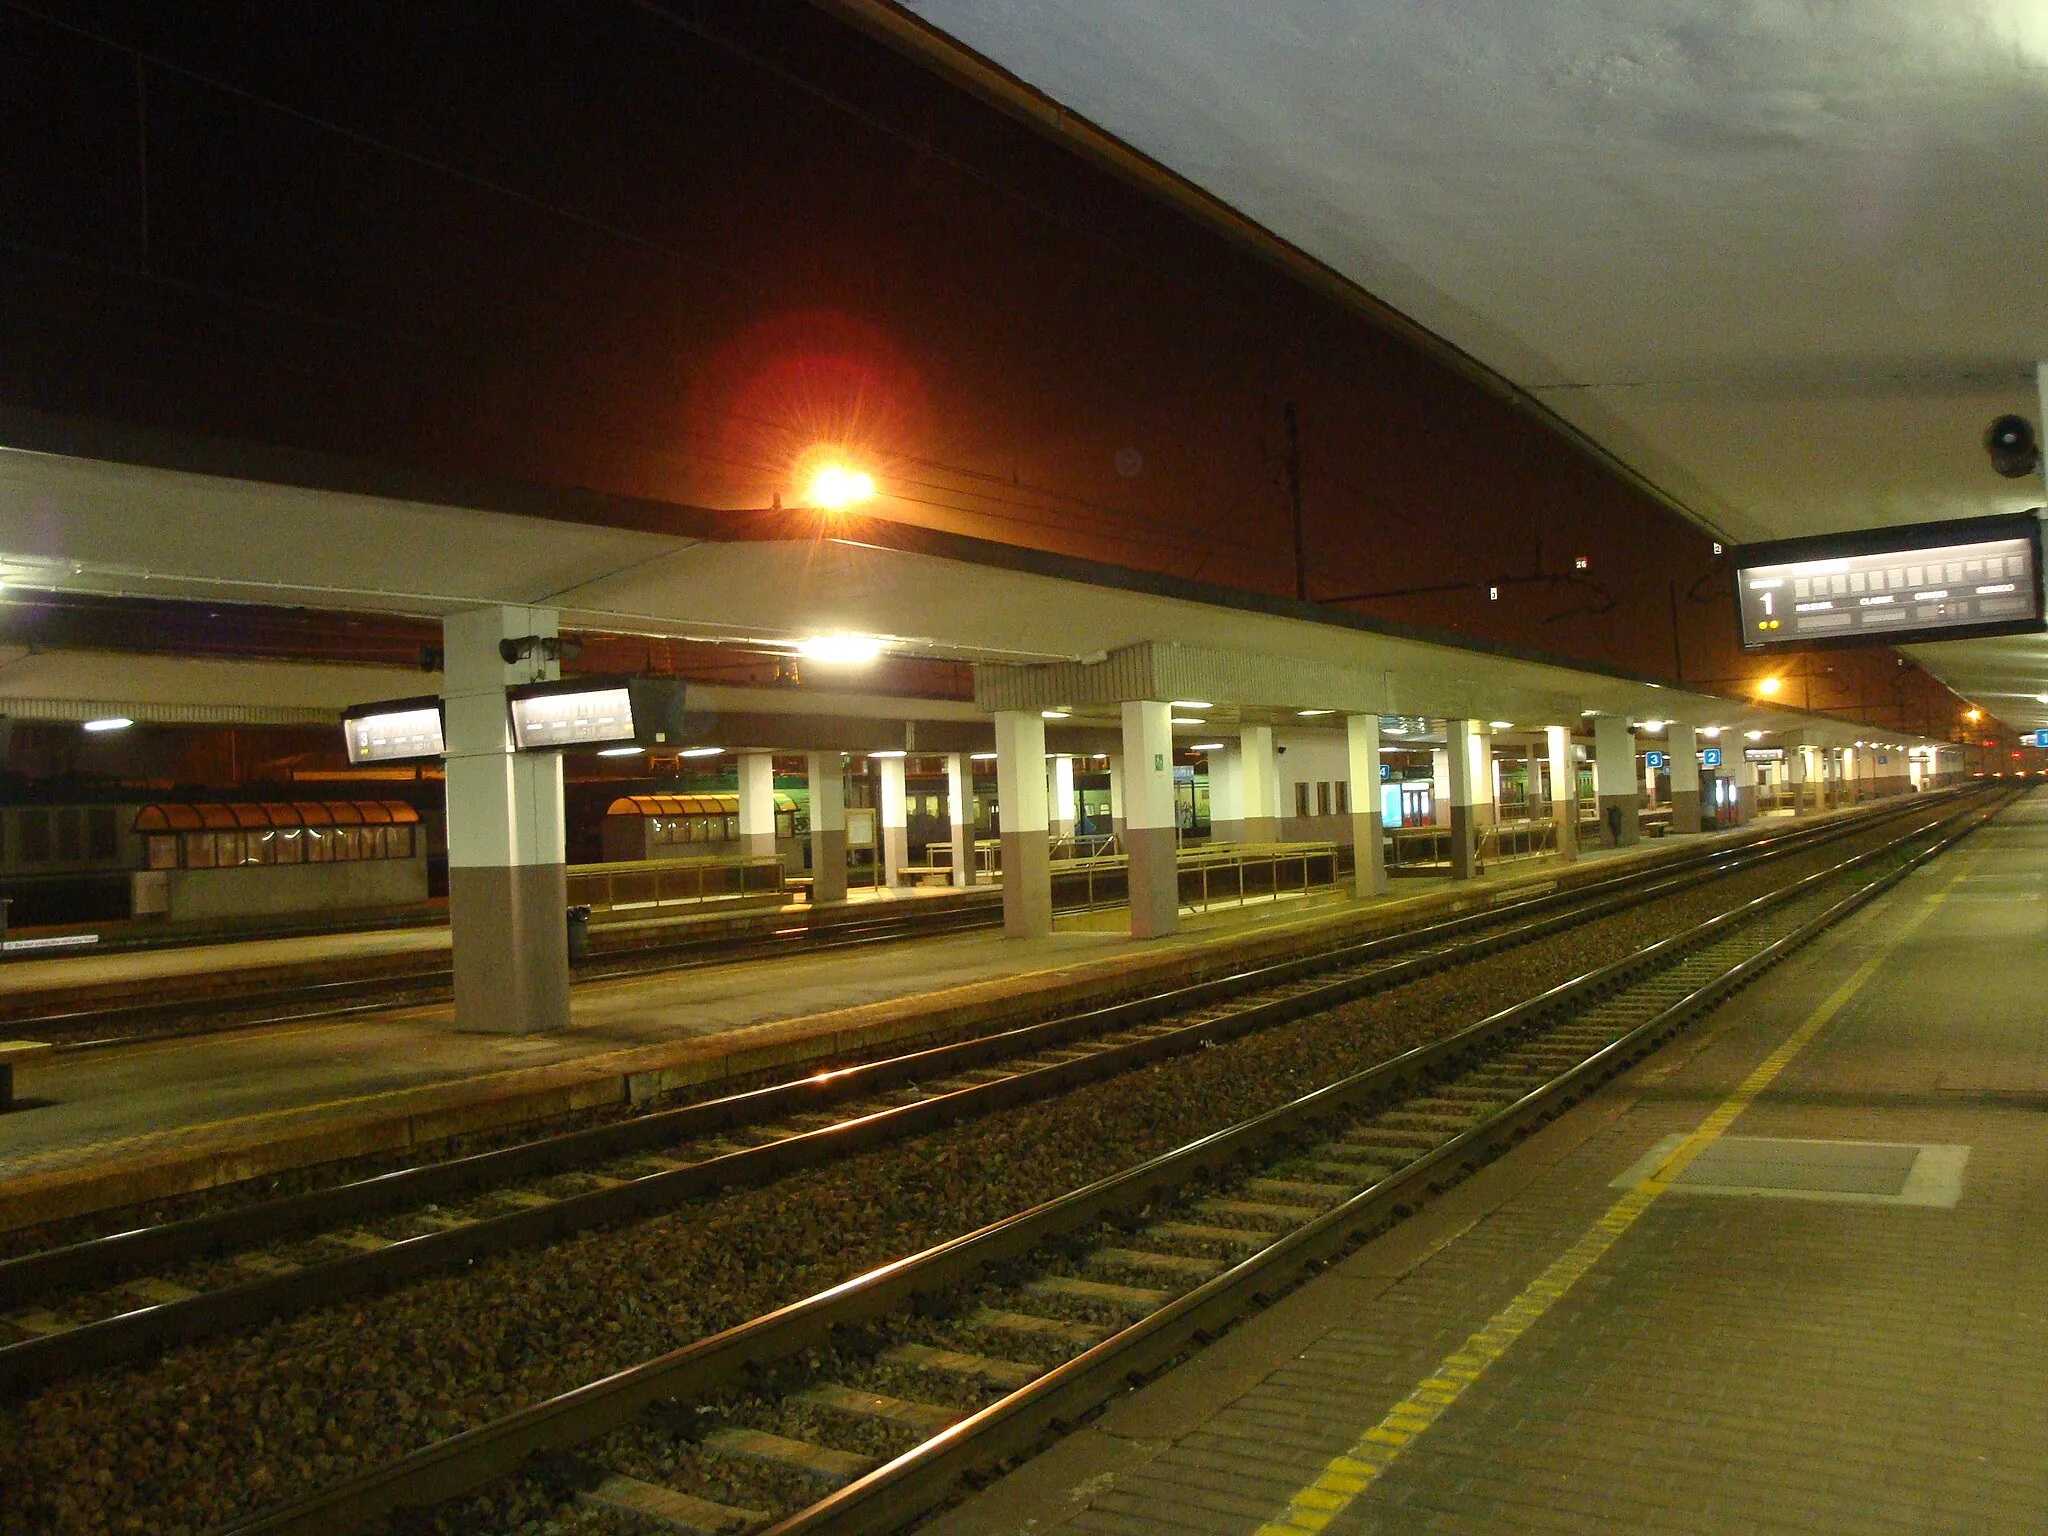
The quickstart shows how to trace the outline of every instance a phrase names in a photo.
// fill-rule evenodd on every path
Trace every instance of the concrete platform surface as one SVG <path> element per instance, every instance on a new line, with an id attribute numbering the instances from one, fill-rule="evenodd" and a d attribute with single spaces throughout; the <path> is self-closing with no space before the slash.
<path id="1" fill-rule="evenodd" d="M 2029 1533 L 2048 1531 L 2048 1010 L 2048 796 L 2036 796 L 1736 998 L 1665 1050 L 1427 1208 L 923 1530 L 923 1536 L 1145 1536 L 1408 1533 Z M 1665 1177 L 1642 1182 L 1650 1153 Z"/>

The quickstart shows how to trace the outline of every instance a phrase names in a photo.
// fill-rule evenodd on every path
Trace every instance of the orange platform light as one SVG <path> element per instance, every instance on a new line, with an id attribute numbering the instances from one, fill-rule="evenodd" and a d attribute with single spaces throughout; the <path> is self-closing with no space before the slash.
<path id="1" fill-rule="evenodd" d="M 870 474 L 841 463 L 832 462 L 821 465 L 812 472 L 807 485 L 806 498 L 810 505 L 826 511 L 842 511 L 872 499 L 876 491 L 875 481 Z"/>

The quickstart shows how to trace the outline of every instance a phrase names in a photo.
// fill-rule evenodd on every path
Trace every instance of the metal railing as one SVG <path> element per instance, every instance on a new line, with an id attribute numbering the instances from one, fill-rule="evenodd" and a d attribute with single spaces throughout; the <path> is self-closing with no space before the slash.
<path id="1" fill-rule="evenodd" d="M 780 859 L 771 855 L 700 860 L 647 860 L 573 866 L 567 871 L 567 903 L 588 906 L 595 912 L 618 912 L 663 906 L 747 899 L 781 899 L 785 891 L 785 873 Z"/>

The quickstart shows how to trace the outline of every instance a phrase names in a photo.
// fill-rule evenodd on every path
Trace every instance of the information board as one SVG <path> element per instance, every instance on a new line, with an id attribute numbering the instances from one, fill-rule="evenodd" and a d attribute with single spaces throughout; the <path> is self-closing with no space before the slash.
<path id="1" fill-rule="evenodd" d="M 1710 768 L 1716 768 L 1722 765 L 1722 754 L 1720 748 L 1706 748 L 1701 751 L 1701 765 Z"/>
<path id="2" fill-rule="evenodd" d="M 1742 645 L 1750 652 L 1819 644 L 1882 644 L 2040 631 L 2044 629 L 2040 524 L 2033 512 L 2014 516 L 1915 525 L 1746 546 L 1733 552 Z"/>

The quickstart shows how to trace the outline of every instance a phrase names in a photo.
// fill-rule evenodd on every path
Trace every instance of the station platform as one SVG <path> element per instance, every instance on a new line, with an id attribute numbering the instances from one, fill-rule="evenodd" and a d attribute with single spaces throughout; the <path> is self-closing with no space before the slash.
<path id="1" fill-rule="evenodd" d="M 1130 940 L 1120 910 L 1071 915 L 1051 937 L 1018 942 L 984 930 L 825 956 L 798 953 L 576 985 L 571 1029 L 539 1037 L 458 1032 L 447 1004 L 392 1008 L 331 1019 L 56 1053 L 20 1071 L 19 1092 L 31 1107 L 0 1117 L 0 1230 L 338 1160 L 389 1157 L 463 1138 L 682 1092 L 701 1095 L 791 1075 L 819 1064 L 959 1036 L 1285 954 L 1334 931 L 1369 933 L 1601 873 L 1619 863 L 1674 857 L 1703 844 L 1758 835 L 1752 828 L 1585 852 L 1574 867 L 1548 861 L 1502 865 L 1476 880 L 1404 879 L 1370 902 L 1331 891 L 1184 916 L 1182 933 L 1168 940 Z M 217 945 L 205 951 L 153 951 L 29 964 L 122 969 L 234 963 Z M 412 933 L 259 941 L 264 953 L 281 944 L 339 949 L 424 941 L 435 935 Z"/>
<path id="2" fill-rule="evenodd" d="M 923 1529 L 926 1536 L 1454 1533 L 2038 1533 L 2048 1528 L 2048 1251 L 2042 1215 L 2048 1172 L 2048 797 L 2036 794 L 1744 991 L 1681 1038 L 1407 1220 Z M 1662 1183 L 1650 1178 L 1680 1147 L 1692 1160 Z"/>

